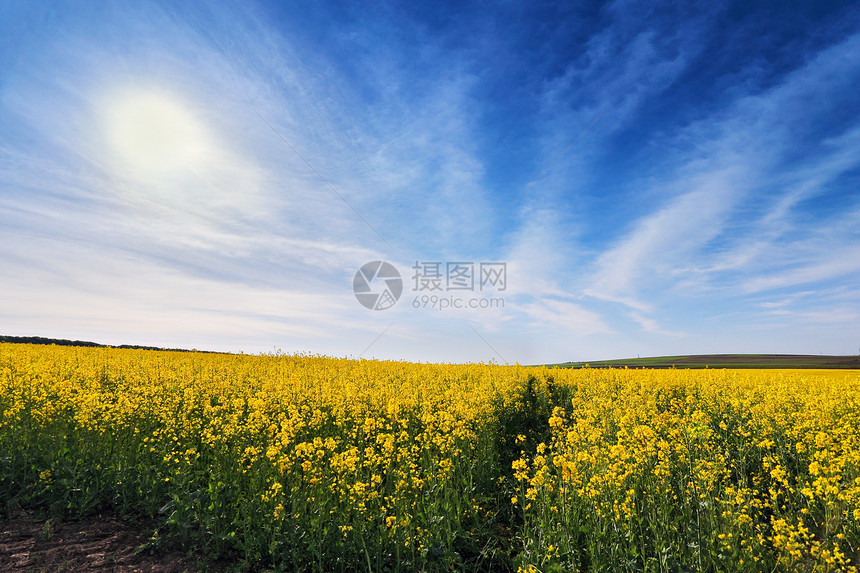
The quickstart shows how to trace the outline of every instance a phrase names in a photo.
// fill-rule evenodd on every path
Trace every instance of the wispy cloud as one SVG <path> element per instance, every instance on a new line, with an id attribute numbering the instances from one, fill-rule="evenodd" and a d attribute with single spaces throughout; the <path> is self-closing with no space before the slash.
<path id="1" fill-rule="evenodd" d="M 276 4 L 177 6 L 155 3 L 98 7 L 57 5 L 48 20 L 40 7 L 10 8 L 0 31 L 15 41 L 0 48 L 0 258 L 0 329 L 23 333 L 132 342 L 254 350 L 280 346 L 356 355 L 383 331 L 367 355 L 445 360 L 449 357 L 544 361 L 609 356 L 646 349 L 665 354 L 710 340 L 715 350 L 742 338 L 734 331 L 770 325 L 820 340 L 826 324 L 838 341 L 857 293 L 860 204 L 854 191 L 860 151 L 860 109 L 854 92 L 860 72 L 860 35 L 845 8 L 805 14 L 816 29 L 802 32 L 774 20 L 774 34 L 788 43 L 772 46 L 745 17 L 741 19 L 720 2 L 696 9 L 617 1 L 572 15 L 557 7 L 500 6 L 491 18 L 467 4 L 427 21 L 410 9 L 379 8 L 372 17 L 353 5 L 283 14 Z M 352 275 L 369 260 L 390 260 L 406 274 L 416 260 L 507 261 L 510 283 L 500 312 L 419 313 L 405 298 L 389 314 L 367 311 L 351 298 Z M 10 22 L 26 23 L 26 38 Z"/>

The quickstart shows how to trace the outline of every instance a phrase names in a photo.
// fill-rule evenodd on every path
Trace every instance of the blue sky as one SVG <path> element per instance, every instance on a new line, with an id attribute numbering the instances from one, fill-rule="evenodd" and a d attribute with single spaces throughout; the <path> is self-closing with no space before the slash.
<path id="1" fill-rule="evenodd" d="M 0 333 L 254 353 L 274 350 L 421 361 L 537 363 L 691 353 L 858 353 L 860 339 L 860 10 L 855 3 L 519 3 L 417 2 L 401 3 L 39 3 L 4 2 L 0 21 Z M 506 290 L 415 291 L 415 262 L 506 263 Z M 402 273 L 403 296 L 388 310 L 368 310 L 353 295 L 354 276 L 362 264 L 388 261 Z M 465 303 L 496 298 L 495 308 L 422 308 L 432 295 Z"/>

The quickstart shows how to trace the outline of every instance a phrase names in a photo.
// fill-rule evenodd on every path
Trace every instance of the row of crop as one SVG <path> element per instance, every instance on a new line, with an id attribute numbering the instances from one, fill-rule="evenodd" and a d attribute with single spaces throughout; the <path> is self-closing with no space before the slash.
<path id="1" fill-rule="evenodd" d="M 860 538 L 860 427 L 860 391 L 857 380 L 781 373 L 667 372 L 649 374 L 617 370 L 577 390 L 567 408 L 557 408 L 549 421 L 552 439 L 515 462 L 519 490 L 513 500 L 525 517 L 523 561 L 540 570 L 764 571 L 769 570 L 854 570 Z"/>
<path id="2" fill-rule="evenodd" d="M 849 570 L 860 546 L 860 385 L 857 375 L 825 376 L 811 373 L 712 371 L 557 370 L 483 365 L 428 365 L 288 356 L 241 356 L 0 345 L 0 512 L 35 506 L 68 518 L 105 508 L 155 519 L 154 545 L 192 547 L 213 558 L 225 557 L 246 568 L 291 571 L 537 570 L 542 571 L 672 571 Z"/>

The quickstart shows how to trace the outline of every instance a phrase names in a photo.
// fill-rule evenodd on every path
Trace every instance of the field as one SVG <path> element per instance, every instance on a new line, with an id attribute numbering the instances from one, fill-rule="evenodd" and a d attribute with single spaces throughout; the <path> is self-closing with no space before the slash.
<path id="1" fill-rule="evenodd" d="M 119 349 L 0 344 L 0 517 L 5 521 L 21 510 L 36 510 L 58 523 L 109 512 L 151 524 L 147 544 L 154 551 L 196 551 L 208 561 L 232 562 L 234 570 L 313 571 L 853 571 L 860 555 L 860 375 L 856 370 L 578 369 L 484 365 L 433 365 L 337 359 L 312 356 L 248 356 Z"/>
<path id="2" fill-rule="evenodd" d="M 714 354 L 704 355 L 667 356 L 596 361 L 592 362 L 571 362 L 554 365 L 561 368 L 582 368 L 587 366 L 594 368 L 697 368 L 768 369 L 772 368 L 787 369 L 860 369 L 860 356 L 804 355 L 772 354 Z"/>

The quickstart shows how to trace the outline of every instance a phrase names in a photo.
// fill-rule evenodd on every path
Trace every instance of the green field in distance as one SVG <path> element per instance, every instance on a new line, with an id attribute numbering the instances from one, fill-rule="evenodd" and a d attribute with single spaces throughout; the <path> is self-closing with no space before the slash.
<path id="1" fill-rule="evenodd" d="M 777 354 L 711 354 L 709 355 L 689 355 L 603 360 L 583 362 L 571 362 L 549 365 L 561 368 L 581 368 L 587 366 L 593 368 L 707 368 L 776 368 L 793 369 L 798 368 L 821 369 L 860 369 L 860 356 L 855 355 L 843 356 L 821 355 Z"/>

